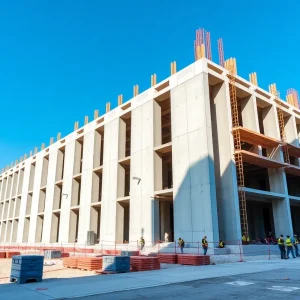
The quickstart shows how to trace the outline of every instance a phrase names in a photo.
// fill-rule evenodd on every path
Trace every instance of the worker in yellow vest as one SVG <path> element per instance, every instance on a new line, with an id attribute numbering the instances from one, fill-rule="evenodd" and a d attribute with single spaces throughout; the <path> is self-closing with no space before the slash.
<path id="1" fill-rule="evenodd" d="M 291 258 L 289 257 L 290 251 L 292 254 L 293 258 L 296 258 L 295 253 L 294 255 L 293 245 L 292 241 L 289 235 L 287 235 L 286 241 L 285 241 L 287 249 L 287 259 Z"/>
<path id="2" fill-rule="evenodd" d="M 300 255 L 299 256 L 298 242 L 299 242 L 298 239 L 297 235 L 295 234 L 293 238 L 292 237 L 292 242 L 295 249 L 295 253 L 296 257 L 299 257 Z"/>
<path id="3" fill-rule="evenodd" d="M 284 240 L 283 235 L 279 235 L 281 236 L 279 237 L 277 242 L 280 250 L 281 255 L 281 259 L 286 259 L 285 243 Z"/>

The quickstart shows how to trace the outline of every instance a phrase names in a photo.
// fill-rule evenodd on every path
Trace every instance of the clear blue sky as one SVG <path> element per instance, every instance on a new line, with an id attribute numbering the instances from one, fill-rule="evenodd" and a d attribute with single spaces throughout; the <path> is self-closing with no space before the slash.
<path id="1" fill-rule="evenodd" d="M 259 85 L 264 88 L 275 81 L 283 97 L 288 88 L 300 89 L 299 73 L 300 68 L 299 51 L 300 39 L 299 30 L 300 0 L 280 1 L 245 1 L 237 0 L 225 1 L 220 0 L 200 1 L 192 0 L 112 1 L 88 0 L 18 1 L 2 1 L 0 8 L 0 97 L 1 101 L 0 167 L 5 166 L 44 142 L 48 145 L 50 136 L 55 136 L 60 131 L 64 137 L 73 130 L 74 121 L 78 120 L 82 126 L 85 115 L 93 116 L 94 109 L 98 109 L 102 115 L 109 100 L 115 108 L 118 94 L 123 94 L 126 101 L 132 97 L 133 84 L 139 84 L 141 90 L 147 89 L 150 84 L 150 75 L 155 72 L 160 81 L 169 75 L 171 61 L 176 60 L 178 70 L 193 62 L 193 43 L 196 28 L 203 27 L 211 32 L 213 60 L 218 61 L 216 40 L 223 36 L 225 57 L 236 56 L 239 75 L 247 78 L 250 72 L 257 71 Z"/>

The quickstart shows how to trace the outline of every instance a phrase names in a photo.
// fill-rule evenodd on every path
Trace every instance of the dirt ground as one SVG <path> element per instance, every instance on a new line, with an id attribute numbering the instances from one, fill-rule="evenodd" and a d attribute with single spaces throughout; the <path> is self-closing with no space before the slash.
<path id="1" fill-rule="evenodd" d="M 45 260 L 45 262 L 53 262 L 56 264 L 52 266 L 44 266 L 44 273 L 43 278 L 66 278 L 81 277 L 85 276 L 96 275 L 94 271 L 84 271 L 77 269 L 72 269 L 63 267 L 63 263 L 62 259 L 54 259 L 50 260 Z M 0 284 L 2 284 L 10 282 L 11 263 L 11 259 L 0 259 Z"/>

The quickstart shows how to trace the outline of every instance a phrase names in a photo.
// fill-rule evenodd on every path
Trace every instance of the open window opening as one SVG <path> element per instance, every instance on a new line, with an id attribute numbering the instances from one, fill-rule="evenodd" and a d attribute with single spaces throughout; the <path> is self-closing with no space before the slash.
<path id="1" fill-rule="evenodd" d="M 290 208 L 292 221 L 293 231 L 295 235 L 296 233 L 299 238 L 300 234 L 300 203 L 297 201 L 290 200 Z"/>
<path id="2" fill-rule="evenodd" d="M 5 193 L 7 182 L 7 178 L 4 178 L 3 181 L 2 186 L 1 197 L 1 201 L 2 201 L 6 200 L 4 199 L 5 197 Z"/>
<path id="3" fill-rule="evenodd" d="M 79 220 L 79 209 L 71 209 L 70 214 L 70 218 L 69 235 L 69 243 L 73 243 L 77 242 L 78 238 L 78 234 Z"/>
<path id="4" fill-rule="evenodd" d="M 130 214 L 130 205 L 129 201 L 118 201 L 120 202 L 116 202 L 116 242 L 119 243 L 128 243 L 129 241 L 129 234 Z"/>
<path id="5" fill-rule="evenodd" d="M 117 197 L 120 198 L 129 197 L 130 195 L 130 165 L 129 163 L 127 164 L 119 164 L 118 169 L 118 190 Z"/>
<path id="6" fill-rule="evenodd" d="M 19 178 L 18 187 L 17 194 L 20 195 L 21 195 L 23 187 L 24 173 L 24 169 L 21 169 L 19 172 Z"/>
<path id="7" fill-rule="evenodd" d="M 23 238 L 23 243 L 27 243 L 28 241 L 29 233 L 30 221 L 30 217 L 25 217 L 24 222 Z"/>
<path id="8" fill-rule="evenodd" d="M 55 184 L 54 189 L 53 207 L 53 210 L 56 210 L 61 209 L 62 201 L 62 186 L 60 185 Z"/>
<path id="9" fill-rule="evenodd" d="M 103 165 L 103 160 L 104 142 L 104 126 L 102 126 L 95 131 L 94 152 L 94 156 L 93 167 L 95 168 L 99 167 Z"/>
<path id="10" fill-rule="evenodd" d="M 38 209 L 38 213 L 44 213 L 45 207 L 46 191 L 42 190 L 40 190 L 39 200 Z"/>
<path id="11" fill-rule="evenodd" d="M 19 218 L 20 211 L 21 201 L 21 197 L 17 197 L 16 200 L 15 209 L 14 218 Z"/>
<path id="12" fill-rule="evenodd" d="M 48 155 L 43 158 L 42 174 L 41 181 L 41 187 L 42 187 L 46 186 L 47 182 L 48 171 L 49 161 L 49 155 Z"/>
<path id="13" fill-rule="evenodd" d="M 243 164 L 244 168 L 244 176 L 245 186 L 249 188 L 262 190 L 265 191 L 270 191 L 270 185 L 269 180 L 268 169 L 266 168 L 262 168 L 258 166 L 252 164 L 246 163 Z"/>
<path id="14" fill-rule="evenodd" d="M 292 196 L 300 197 L 300 189 L 299 180 L 299 176 L 296 176 L 289 174 L 286 173 L 286 177 L 288 192 L 289 195 Z"/>
<path id="15" fill-rule="evenodd" d="M 30 167 L 29 185 L 28 190 L 28 191 L 32 191 L 33 189 L 34 182 L 35 168 L 35 162 L 33 162 Z"/>
<path id="16" fill-rule="evenodd" d="M 77 206 L 81 205 L 80 204 L 81 185 L 81 175 L 80 177 L 74 178 L 73 177 L 72 190 L 72 194 L 71 205 L 72 207 Z"/>
<path id="17" fill-rule="evenodd" d="M 57 158 L 56 175 L 56 182 L 63 180 L 64 169 L 65 159 L 65 147 L 63 147 L 59 149 L 57 154 Z"/>
<path id="18" fill-rule="evenodd" d="M 13 243 L 17 241 L 17 236 L 19 221 L 20 220 L 16 219 L 14 220 L 13 221 L 13 227 L 12 238 L 11 242 L 13 242 Z"/>
<path id="19" fill-rule="evenodd" d="M 166 242 L 174 242 L 174 215 L 173 198 L 169 197 L 171 198 L 162 198 L 159 202 L 159 224 L 160 236 L 160 240 Z"/>
<path id="20" fill-rule="evenodd" d="M 9 208 L 9 201 L 8 199 L 5 203 L 4 209 L 3 220 L 6 220 L 8 218 Z"/>
<path id="21" fill-rule="evenodd" d="M 131 153 L 131 112 L 129 112 L 121 116 L 119 123 L 119 160 L 123 160 L 125 158 L 130 157 Z"/>
<path id="22" fill-rule="evenodd" d="M 94 238 L 93 237 L 94 243 L 100 243 L 100 233 L 101 215 L 101 205 L 96 205 L 98 206 L 92 206 L 91 209 L 90 228 L 91 232 L 92 231 Z"/>
<path id="23" fill-rule="evenodd" d="M 13 218 L 14 211 L 15 207 L 15 201 L 16 199 L 14 198 L 10 200 L 9 213 L 8 219 L 9 218 Z"/>
<path id="24" fill-rule="evenodd" d="M 57 243 L 59 241 L 59 237 L 60 219 L 60 212 L 54 212 L 56 213 L 52 213 L 51 231 L 50 234 L 50 242 L 53 243 Z"/>
<path id="25" fill-rule="evenodd" d="M 10 242 L 11 238 L 12 222 L 10 219 L 7 223 L 7 228 L 5 241 L 8 242 Z"/>
<path id="26" fill-rule="evenodd" d="M 37 218 L 36 228 L 35 241 L 36 243 L 40 243 L 42 241 L 42 237 L 44 221 L 44 216 L 42 215 L 38 215 Z"/>
<path id="27" fill-rule="evenodd" d="M 1 235 L 0 240 L 1 242 L 5 242 L 5 235 L 6 225 L 6 221 L 4 221 L 2 222 L 1 231 Z"/>
<path id="28" fill-rule="evenodd" d="M 84 137 L 80 137 L 80 138 L 76 140 L 75 145 L 75 153 L 74 164 L 73 175 L 81 174 L 82 172 L 83 153 L 84 139 Z"/>
<path id="29" fill-rule="evenodd" d="M 92 183 L 92 203 L 94 203 L 101 202 L 102 198 L 102 180 L 103 176 L 102 173 L 102 169 L 101 172 L 93 172 Z"/>
<path id="30" fill-rule="evenodd" d="M 155 155 L 154 159 L 155 163 L 155 190 L 158 191 L 162 190 L 171 189 L 173 188 L 173 181 L 172 160 L 172 152 L 163 152 L 155 151 Z"/>
<path id="31" fill-rule="evenodd" d="M 8 176 L 8 180 L 7 187 L 6 196 L 5 198 L 6 200 L 10 198 L 11 189 L 12 183 L 12 175 L 10 176 Z"/>
<path id="32" fill-rule="evenodd" d="M 276 239 L 278 233 L 275 232 L 274 220 L 273 213 L 272 202 L 268 201 L 258 201 L 252 200 L 248 196 L 247 205 L 247 210 L 248 224 L 249 236 L 252 241 L 258 244 L 266 244 L 265 238 L 271 237 Z"/>
<path id="33" fill-rule="evenodd" d="M 31 214 L 32 199 L 32 195 L 30 192 L 27 196 L 26 208 L 25 215 L 28 216 Z"/>

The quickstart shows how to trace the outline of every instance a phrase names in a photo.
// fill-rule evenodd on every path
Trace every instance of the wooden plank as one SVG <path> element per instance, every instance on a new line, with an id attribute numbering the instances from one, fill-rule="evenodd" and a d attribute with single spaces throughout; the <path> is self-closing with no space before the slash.
<path id="1" fill-rule="evenodd" d="M 280 141 L 270 137 L 268 137 L 262 134 L 240 126 L 239 127 L 233 128 L 233 132 L 239 130 L 240 134 L 241 141 L 254 145 L 259 145 L 263 147 L 264 148 L 274 148 L 281 144 L 281 142 Z"/>

